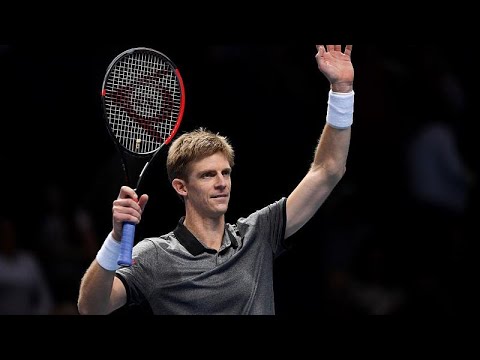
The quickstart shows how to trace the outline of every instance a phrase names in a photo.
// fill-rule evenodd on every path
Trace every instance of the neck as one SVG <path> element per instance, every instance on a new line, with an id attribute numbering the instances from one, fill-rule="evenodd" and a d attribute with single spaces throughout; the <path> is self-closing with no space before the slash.
<path id="1" fill-rule="evenodd" d="M 218 251 L 221 246 L 223 238 L 225 226 L 225 219 L 224 215 L 213 218 L 203 217 L 195 213 L 187 213 L 185 217 L 184 225 L 204 246 Z"/>

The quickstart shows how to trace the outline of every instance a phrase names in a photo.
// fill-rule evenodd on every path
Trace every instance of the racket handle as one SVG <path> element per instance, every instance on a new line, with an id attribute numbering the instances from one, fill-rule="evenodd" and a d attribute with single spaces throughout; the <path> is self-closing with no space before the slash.
<path id="1" fill-rule="evenodd" d="M 123 266 L 130 267 L 132 264 L 132 253 L 134 241 L 135 233 L 135 229 L 136 225 L 126 221 L 123 225 L 121 244 L 119 257 L 117 263 L 118 265 Z"/>

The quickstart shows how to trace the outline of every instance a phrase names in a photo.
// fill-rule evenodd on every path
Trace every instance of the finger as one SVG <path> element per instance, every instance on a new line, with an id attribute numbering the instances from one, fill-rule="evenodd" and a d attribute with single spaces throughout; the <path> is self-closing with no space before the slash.
<path id="1" fill-rule="evenodd" d="M 141 208 L 139 204 L 138 204 L 136 200 L 129 198 L 125 199 L 118 199 L 113 202 L 113 206 L 114 210 L 117 209 L 123 208 L 128 209 L 132 209 L 137 212 L 141 212 Z"/>
<path id="2" fill-rule="evenodd" d="M 131 208 L 120 207 L 114 209 L 114 221 L 119 222 L 117 223 L 130 222 L 137 224 L 140 222 L 141 218 L 141 214 L 137 211 Z"/>
<path id="3" fill-rule="evenodd" d="M 128 214 L 117 214 L 115 218 L 115 222 L 116 221 L 120 224 L 122 224 L 126 222 L 131 223 L 137 225 L 140 223 L 141 219 L 141 217 Z"/>
<path id="4" fill-rule="evenodd" d="M 334 45 L 334 50 L 337 51 L 341 52 L 342 50 L 342 49 L 341 45 Z"/>
<path id="5" fill-rule="evenodd" d="M 352 49 L 352 45 L 346 45 L 345 51 L 345 55 L 351 56 Z"/>
<path id="6" fill-rule="evenodd" d="M 327 51 L 329 52 L 334 51 L 335 48 L 334 45 L 327 45 Z"/>
<path id="7" fill-rule="evenodd" d="M 317 55 L 321 56 L 320 57 L 325 53 L 325 49 L 323 45 L 316 45 L 317 53 Z"/>
<path id="8" fill-rule="evenodd" d="M 118 197 L 120 199 L 131 198 L 137 200 L 137 195 L 133 189 L 127 186 L 122 186 Z"/>

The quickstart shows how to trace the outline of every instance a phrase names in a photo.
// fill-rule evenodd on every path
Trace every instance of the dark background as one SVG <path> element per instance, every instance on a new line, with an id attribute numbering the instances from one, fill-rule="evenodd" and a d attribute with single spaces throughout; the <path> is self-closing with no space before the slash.
<path id="1" fill-rule="evenodd" d="M 118 53 L 131 47 L 148 46 L 164 52 L 177 64 L 183 75 L 186 91 L 186 109 L 181 132 L 202 126 L 230 137 L 236 151 L 232 197 L 226 221 L 231 222 L 289 194 L 308 170 L 318 138 L 325 122 L 329 83 L 317 69 L 314 44 L 293 44 L 173 45 L 160 42 L 128 42 L 105 45 L 34 44 L 17 41 L 0 44 L 1 93 L 3 113 L 1 136 L 3 206 L 2 215 L 14 222 L 20 247 L 32 252 L 44 269 L 54 301 L 51 313 L 74 313 L 80 279 L 111 227 L 111 205 L 121 185 L 120 161 L 106 129 L 101 111 L 100 94 L 103 77 L 110 62 Z M 449 55 L 443 46 L 433 44 L 397 46 L 354 44 L 352 59 L 355 69 L 355 116 L 350 154 L 345 177 L 313 219 L 291 239 L 295 246 L 276 261 L 275 270 L 277 314 L 313 313 L 326 315 L 435 313 L 453 315 L 473 310 L 473 242 L 478 236 L 473 217 L 478 205 L 478 161 L 473 154 L 478 153 L 474 131 L 475 80 L 470 77 L 474 63 L 472 58 L 458 50 Z M 409 152 L 411 141 L 424 125 L 433 122 L 448 122 L 457 143 L 458 160 L 465 164 L 467 171 L 458 187 L 469 195 L 460 209 L 426 203 L 415 197 L 409 185 Z M 151 197 L 138 236 L 158 235 L 171 230 L 183 213 L 183 207 L 168 183 L 164 168 L 164 157 L 160 156 L 144 185 Z"/>

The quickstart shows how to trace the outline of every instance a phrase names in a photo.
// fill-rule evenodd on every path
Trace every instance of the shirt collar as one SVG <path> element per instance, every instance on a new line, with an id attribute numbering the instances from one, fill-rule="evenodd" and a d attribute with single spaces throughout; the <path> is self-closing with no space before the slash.
<path id="1" fill-rule="evenodd" d="M 188 252 L 194 256 L 197 256 L 203 253 L 216 253 L 216 251 L 212 249 L 206 248 L 184 225 L 185 216 L 179 220 L 177 227 L 174 231 L 175 236 L 182 246 L 186 248 Z M 234 235 L 229 231 L 226 225 L 226 229 L 231 242 L 231 245 L 235 250 L 238 246 L 238 242 Z"/>

